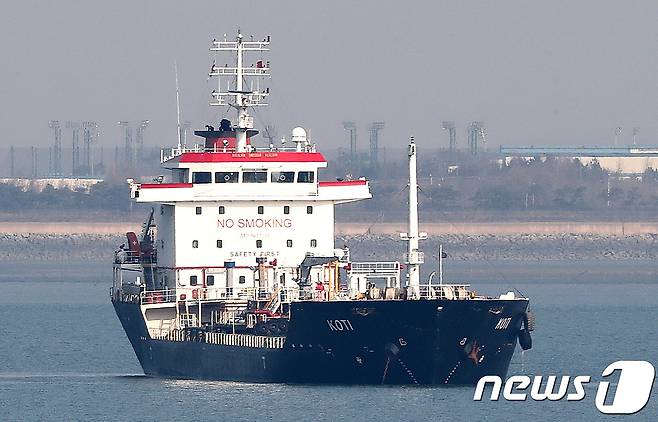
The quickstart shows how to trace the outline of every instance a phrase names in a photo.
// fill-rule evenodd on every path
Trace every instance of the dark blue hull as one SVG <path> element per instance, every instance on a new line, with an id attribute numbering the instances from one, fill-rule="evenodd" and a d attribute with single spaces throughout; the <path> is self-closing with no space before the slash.
<path id="1" fill-rule="evenodd" d="M 146 375 L 178 378 L 256 382 L 364 384 L 417 384 L 432 385 L 455 384 L 474 384 L 484 375 L 506 376 L 528 304 L 528 300 L 428 300 L 390 301 L 370 301 L 298 302 L 291 304 L 291 317 L 284 347 L 279 349 L 220 345 L 194 341 L 175 341 L 152 339 L 149 335 L 138 304 L 114 301 L 115 309 Z"/>

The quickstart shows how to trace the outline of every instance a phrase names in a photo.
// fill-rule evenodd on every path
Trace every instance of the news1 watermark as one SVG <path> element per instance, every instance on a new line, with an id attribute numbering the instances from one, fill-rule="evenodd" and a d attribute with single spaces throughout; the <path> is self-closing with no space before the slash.
<path id="1" fill-rule="evenodd" d="M 586 398 L 585 385 L 591 383 L 591 376 L 585 375 L 580 375 L 573 377 L 567 375 L 561 376 L 559 384 L 556 385 L 558 377 L 554 375 L 548 376 L 544 385 L 544 376 L 537 376 L 515 375 L 508 378 L 505 382 L 498 376 L 485 376 L 480 379 L 475 389 L 474 400 L 479 401 L 483 400 L 487 386 L 491 386 L 490 401 L 498 401 L 501 395 L 507 401 L 525 401 L 529 399 L 537 401 L 560 401 L 566 397 L 566 401 L 581 401 Z M 610 382 L 605 380 L 598 382 L 595 400 L 595 405 L 600 412 L 607 414 L 627 415 L 636 413 L 642 410 L 649 401 L 655 378 L 655 367 L 647 361 L 616 361 L 605 368 L 600 376 L 604 379 L 608 378 L 618 371 L 619 375 L 614 392 Z M 528 386 L 530 390 L 528 395 Z"/>

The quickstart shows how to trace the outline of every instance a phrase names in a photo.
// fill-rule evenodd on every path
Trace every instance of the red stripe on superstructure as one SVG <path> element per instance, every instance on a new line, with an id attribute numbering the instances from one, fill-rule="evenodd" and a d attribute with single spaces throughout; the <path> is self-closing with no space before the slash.
<path id="1" fill-rule="evenodd" d="M 319 187 L 341 186 L 347 186 L 366 185 L 368 181 L 364 180 L 351 180 L 349 181 L 320 181 L 319 183 Z"/>
<path id="2" fill-rule="evenodd" d="M 174 183 L 152 184 L 148 184 L 142 183 L 144 184 L 140 184 L 140 188 L 144 189 L 155 188 L 189 188 L 193 187 L 193 184 L 189 183 Z"/>
<path id="3" fill-rule="evenodd" d="M 159 266 L 158 268 L 162 269 L 179 270 L 184 270 L 203 269 L 201 270 L 214 269 L 235 268 L 240 269 L 253 268 L 253 266 L 235 266 L 231 267 L 219 266 L 210 266 L 202 267 L 204 266 L 174 267 L 165 267 Z M 265 265 L 265 267 L 273 268 L 273 266 L 269 265 Z"/>
<path id="4" fill-rule="evenodd" d="M 249 152 L 241 153 L 219 152 L 203 152 L 199 153 L 185 153 L 181 155 L 180 163 L 208 163 L 231 162 L 327 162 L 322 154 L 315 152 Z"/>

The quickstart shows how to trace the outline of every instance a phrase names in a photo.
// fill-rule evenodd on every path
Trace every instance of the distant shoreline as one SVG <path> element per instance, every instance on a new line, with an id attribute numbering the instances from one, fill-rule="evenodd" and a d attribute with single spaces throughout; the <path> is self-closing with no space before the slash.
<path id="1" fill-rule="evenodd" d="M 550 222 L 481 222 L 433 223 L 421 224 L 421 230 L 435 236 L 446 235 L 506 235 L 529 234 L 556 235 L 561 234 L 587 234 L 620 236 L 654 234 L 658 233 L 658 222 Z M 105 222 L 0 222 L 0 234 L 58 234 L 63 235 L 74 234 L 113 235 L 122 235 L 129 231 L 139 231 L 141 224 L 131 223 Z M 395 235 L 406 230 L 406 223 L 402 222 L 367 223 L 363 222 L 336 222 L 336 235 L 350 236 L 367 234 L 376 235 Z"/>

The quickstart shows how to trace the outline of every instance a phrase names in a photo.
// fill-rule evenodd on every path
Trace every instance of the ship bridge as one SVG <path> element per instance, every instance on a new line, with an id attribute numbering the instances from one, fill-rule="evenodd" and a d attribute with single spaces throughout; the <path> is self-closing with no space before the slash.
<path id="1" fill-rule="evenodd" d="M 221 280 L 221 287 L 229 288 L 234 282 L 241 287 L 257 287 L 262 284 L 295 279 L 298 266 L 306 256 L 336 257 L 334 241 L 334 205 L 372 198 L 369 183 L 366 179 L 321 181 L 318 176 L 320 169 L 327 167 L 327 160 L 308 141 L 299 128 L 294 128 L 298 141 L 294 149 L 248 147 L 248 151 L 239 151 L 230 142 L 220 149 L 217 143 L 168 149 L 162 152 L 162 166 L 172 172 L 158 183 L 130 183 L 132 197 L 136 202 L 153 204 L 155 229 L 154 242 L 158 255 L 159 274 L 154 278 L 154 285 L 161 287 L 193 288 L 196 284 L 207 286 L 209 277 Z M 264 265 L 260 277 L 255 277 L 252 268 Z"/>
<path id="2" fill-rule="evenodd" d="M 197 201 L 204 202 L 257 200 L 267 198 L 279 201 L 309 200 L 318 201 L 328 201 L 338 204 L 371 198 L 369 183 L 365 179 L 332 181 L 318 181 L 318 170 L 327 166 L 327 161 L 321 153 L 312 151 L 307 152 L 266 150 L 249 152 L 207 151 L 195 149 L 187 150 L 182 148 L 177 150 L 173 149 L 163 154 L 163 166 L 172 171 L 171 183 L 132 183 L 131 188 L 131 196 L 138 202 L 164 202 L 168 203 Z"/>

